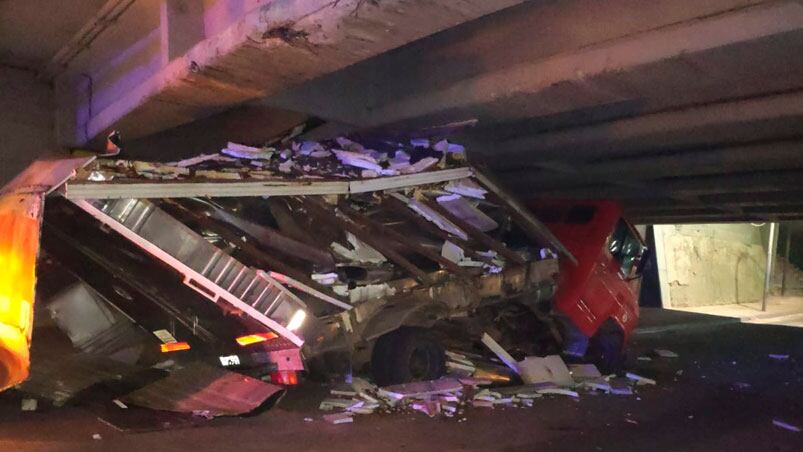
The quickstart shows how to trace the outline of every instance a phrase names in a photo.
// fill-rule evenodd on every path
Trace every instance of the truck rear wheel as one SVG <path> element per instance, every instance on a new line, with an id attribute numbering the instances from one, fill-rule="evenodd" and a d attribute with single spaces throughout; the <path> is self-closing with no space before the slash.
<path id="1" fill-rule="evenodd" d="M 402 327 L 378 338 L 374 347 L 371 360 L 372 375 L 376 384 L 381 386 L 436 379 L 445 374 L 445 351 L 443 347 L 427 330 L 420 328 Z"/>

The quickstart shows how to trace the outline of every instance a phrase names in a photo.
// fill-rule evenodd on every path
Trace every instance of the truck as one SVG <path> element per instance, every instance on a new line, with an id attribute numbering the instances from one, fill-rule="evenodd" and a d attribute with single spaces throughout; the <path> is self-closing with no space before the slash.
<path id="1" fill-rule="evenodd" d="M 17 384 L 27 376 L 34 302 L 41 303 L 78 348 L 110 356 L 132 348 L 132 341 L 149 344 L 128 359 L 149 365 L 165 359 L 200 360 L 285 384 L 296 384 L 299 371 L 335 375 L 366 372 L 381 385 L 437 378 L 445 373 L 447 349 L 478 347 L 479 335 L 489 332 L 516 355 L 560 353 L 614 367 L 637 320 L 637 286 L 644 243 L 614 204 L 549 203 L 518 200 L 484 172 L 465 164 L 463 148 L 445 140 L 388 140 L 364 145 L 342 138 L 326 142 L 287 142 L 282 149 L 231 144 L 220 153 L 167 163 L 81 158 L 40 160 L 0 191 L 0 227 L 5 228 L 2 266 L 11 270 L 1 286 L 0 388 Z M 34 297 L 34 271 L 41 243 L 39 286 L 55 286 Z M 576 223 L 574 216 L 585 207 L 586 222 Z M 567 215 L 548 216 L 559 205 Z M 98 321 L 77 321 L 92 312 Z"/>

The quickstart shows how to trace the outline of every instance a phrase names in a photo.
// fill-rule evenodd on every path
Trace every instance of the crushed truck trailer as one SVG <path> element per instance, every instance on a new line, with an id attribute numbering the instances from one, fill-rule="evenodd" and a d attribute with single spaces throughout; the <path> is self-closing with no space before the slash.
<path id="1" fill-rule="evenodd" d="M 560 243 L 567 237 L 560 227 L 546 227 L 531 211 L 483 173 L 465 165 L 462 147 L 441 140 L 383 141 L 367 147 L 346 139 L 328 142 L 287 143 L 285 149 L 257 148 L 232 144 L 220 154 L 207 155 L 168 164 L 87 158 L 37 162 L 2 191 L 3 214 L 27 218 L 19 268 L 28 277 L 18 277 L 3 292 L 3 328 L 14 328 L 14 338 L 3 336 L 1 386 L 8 387 L 26 378 L 33 307 L 33 268 L 42 217 L 43 256 L 59 262 L 79 283 L 128 318 L 171 358 L 191 357 L 284 383 L 294 383 L 296 371 L 311 370 L 332 374 L 368 371 L 380 385 L 435 378 L 445 373 L 445 347 L 456 341 L 477 342 L 484 331 L 491 331 L 507 349 L 529 353 L 564 352 L 607 360 L 621 353 L 624 341 L 598 340 L 600 331 L 625 339 L 635 325 L 638 293 L 622 294 L 588 289 L 605 272 L 626 282 L 636 281 L 643 244 L 628 224 L 628 250 L 617 250 L 623 234 L 605 226 L 618 212 L 602 209 L 604 220 L 590 220 L 584 249 Z M 614 265 L 617 253 L 628 256 L 628 269 Z M 69 331 L 80 328 L 63 319 L 61 326 Z M 36 206 L 18 213 L 24 202 Z M 576 284 L 575 292 L 557 285 Z"/>

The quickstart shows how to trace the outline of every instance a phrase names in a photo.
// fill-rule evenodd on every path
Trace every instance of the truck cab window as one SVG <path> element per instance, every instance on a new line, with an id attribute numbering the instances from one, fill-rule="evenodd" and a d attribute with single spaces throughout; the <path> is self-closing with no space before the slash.
<path id="1" fill-rule="evenodd" d="M 619 264 L 622 275 L 626 277 L 630 276 L 634 266 L 641 257 L 644 247 L 624 220 L 620 219 L 617 224 L 616 228 L 610 237 L 608 245 L 608 249 L 613 257 Z"/>

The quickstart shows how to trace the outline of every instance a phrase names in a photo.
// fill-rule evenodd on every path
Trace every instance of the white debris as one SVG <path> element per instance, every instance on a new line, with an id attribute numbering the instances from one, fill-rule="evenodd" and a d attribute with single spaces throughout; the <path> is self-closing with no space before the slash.
<path id="1" fill-rule="evenodd" d="M 353 419 L 352 414 L 347 412 L 342 412 L 344 413 L 339 413 L 324 415 L 323 418 L 328 423 L 336 425 L 348 423 L 353 423 Z"/>
<path id="2" fill-rule="evenodd" d="M 626 377 L 631 380 L 636 382 L 637 385 L 655 385 L 656 381 L 652 379 L 644 377 L 638 375 L 633 373 L 627 372 Z"/>
<path id="3" fill-rule="evenodd" d="M 601 391 L 607 393 L 612 393 L 612 387 L 610 383 L 603 378 L 598 378 L 596 379 L 592 379 L 584 381 L 580 384 L 584 387 L 589 389 Z"/>
<path id="4" fill-rule="evenodd" d="M 460 381 L 452 378 L 442 378 L 438 380 L 416 382 L 391 386 L 382 388 L 383 392 L 396 399 L 401 399 L 411 397 L 418 397 L 429 396 L 439 394 L 450 393 L 462 390 L 463 386 Z"/>
<path id="5" fill-rule="evenodd" d="M 518 374 L 520 373 L 517 361 L 488 334 L 484 333 L 480 341 L 487 347 L 506 365 L 511 369 Z"/>
<path id="6" fill-rule="evenodd" d="M 474 399 L 471 403 L 473 407 L 489 408 L 493 408 L 494 404 L 492 400 Z"/>
<path id="7" fill-rule="evenodd" d="M 354 399 L 328 398 L 322 401 L 319 406 L 319 409 L 325 411 L 329 411 L 337 409 L 348 409 L 361 401 Z"/>
<path id="8" fill-rule="evenodd" d="M 611 386 L 610 393 L 614 395 L 619 395 L 630 396 L 634 394 L 632 387 L 628 386 L 628 385 L 612 383 Z"/>
<path id="9" fill-rule="evenodd" d="M 21 411 L 36 411 L 38 407 L 38 401 L 37 399 L 29 398 L 25 398 L 21 400 Z"/>
<path id="10" fill-rule="evenodd" d="M 460 179 L 448 183 L 444 188 L 448 192 L 476 199 L 485 199 L 485 196 L 488 192 L 471 179 Z"/>
<path id="11" fill-rule="evenodd" d="M 399 172 L 403 174 L 409 174 L 418 173 L 423 171 L 431 167 L 439 162 L 440 160 L 436 158 L 432 157 L 426 157 L 404 168 L 400 168 Z"/>
<path id="12" fill-rule="evenodd" d="M 679 355 L 672 351 L 664 349 L 655 349 L 654 351 L 659 357 L 666 358 L 677 358 Z"/>
<path id="13" fill-rule="evenodd" d="M 381 284 L 370 284 L 362 286 L 358 286 L 349 290 L 349 301 L 353 304 L 367 300 L 393 296 L 396 292 L 395 288 L 386 283 Z"/>
<path id="14" fill-rule="evenodd" d="M 459 263 L 465 259 L 465 254 L 463 249 L 457 245 L 447 240 L 444 243 L 442 247 L 441 254 L 444 258 L 448 259 L 453 262 Z"/>
<path id="15" fill-rule="evenodd" d="M 219 154 L 202 154 L 195 157 L 189 158 L 175 162 L 167 163 L 170 165 L 184 168 L 185 167 L 194 166 L 201 163 L 208 161 L 231 162 L 237 161 L 236 159 L 223 156 Z"/>
<path id="16" fill-rule="evenodd" d="M 570 364 L 568 367 L 572 377 L 576 380 L 593 379 L 597 379 L 603 376 L 594 364 Z"/>
<path id="17" fill-rule="evenodd" d="M 347 234 L 347 240 L 352 247 L 351 250 L 336 242 L 333 242 L 330 246 L 334 252 L 349 260 L 362 263 L 381 263 L 386 261 L 386 258 L 380 253 L 373 248 L 361 241 L 355 236 L 349 232 Z"/>
<path id="18" fill-rule="evenodd" d="M 229 172 L 210 170 L 197 170 L 195 174 L 196 177 L 203 178 L 221 180 L 239 180 L 243 177 L 237 172 Z"/>
<path id="19" fill-rule="evenodd" d="M 92 439 L 95 440 L 101 440 L 102 438 L 102 437 L 99 433 L 95 433 L 92 435 Z"/>
<path id="20" fill-rule="evenodd" d="M 403 150 L 397 150 L 392 158 L 388 159 L 388 168 L 393 170 L 402 171 L 410 166 L 410 162 L 411 156 Z"/>
<path id="21" fill-rule="evenodd" d="M 331 272 L 330 273 L 316 274 L 311 274 L 311 279 L 320 284 L 328 286 L 334 284 L 338 281 L 338 277 L 337 273 Z"/>
<path id="22" fill-rule="evenodd" d="M 126 404 L 118 399 L 113 399 L 112 402 L 120 408 L 123 409 L 127 409 L 128 407 Z"/>
<path id="23" fill-rule="evenodd" d="M 498 223 L 471 203 L 466 199 L 459 195 L 454 194 L 441 196 L 436 199 L 439 204 L 453 215 L 461 219 L 467 223 L 483 232 L 491 231 L 499 227 Z"/>
<path id="24" fill-rule="evenodd" d="M 319 151 L 314 151 L 310 153 L 310 157 L 316 158 L 317 159 L 329 157 L 332 153 L 330 151 L 326 150 L 317 150 Z"/>
<path id="25" fill-rule="evenodd" d="M 340 162 L 346 165 L 352 166 L 364 169 L 372 170 L 381 173 L 383 169 L 374 158 L 369 155 L 360 153 L 341 150 L 333 150 L 333 151 Z"/>
<path id="26" fill-rule="evenodd" d="M 310 155 L 314 152 L 319 151 L 325 151 L 325 148 L 319 143 L 315 141 L 305 141 L 300 144 L 298 152 L 302 155 Z"/>
<path id="27" fill-rule="evenodd" d="M 775 419 L 772 421 L 773 425 L 774 425 L 783 429 L 788 430 L 794 432 L 800 432 L 801 430 L 800 428 L 794 425 Z"/>
<path id="28" fill-rule="evenodd" d="M 769 354 L 768 357 L 774 360 L 780 360 L 778 361 L 788 360 L 790 356 L 791 355 L 785 354 Z"/>
<path id="29" fill-rule="evenodd" d="M 540 394 L 545 394 L 564 395 L 576 398 L 579 398 L 579 393 L 574 391 L 562 388 L 545 388 L 537 391 Z"/>
<path id="30" fill-rule="evenodd" d="M 291 159 L 289 159 L 284 162 L 280 163 L 278 167 L 279 171 L 283 173 L 291 173 L 293 168 L 295 167 L 295 162 Z"/>
<path id="31" fill-rule="evenodd" d="M 106 179 L 110 180 L 114 177 L 112 176 L 110 177 L 106 175 L 103 171 L 91 171 L 88 177 L 87 178 L 88 180 L 98 182 L 108 180 Z"/>
<path id="32" fill-rule="evenodd" d="M 273 148 L 260 148 L 229 142 L 225 148 L 220 152 L 233 157 L 256 160 L 265 159 L 269 159 L 275 154 L 276 150 Z"/>
<path id="33" fill-rule="evenodd" d="M 527 357 L 517 364 L 522 380 L 527 384 L 531 384 L 549 382 L 564 386 L 572 386 L 574 381 L 568 368 L 559 355 L 551 355 L 546 357 Z"/>

